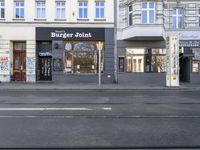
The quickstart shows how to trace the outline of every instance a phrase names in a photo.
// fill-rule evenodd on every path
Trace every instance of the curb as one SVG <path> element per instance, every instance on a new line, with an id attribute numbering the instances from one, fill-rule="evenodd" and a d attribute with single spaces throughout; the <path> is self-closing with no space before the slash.
<path id="1" fill-rule="evenodd" d="M 17 88 L 7 88 L 1 89 L 0 87 L 0 91 L 82 91 L 80 90 L 85 91 L 101 91 L 105 90 L 112 91 L 126 91 L 130 90 L 137 91 L 144 91 L 142 90 L 149 91 L 189 91 L 193 90 L 191 91 L 196 91 L 200 90 L 200 88 L 19 88 L 21 89 Z"/>

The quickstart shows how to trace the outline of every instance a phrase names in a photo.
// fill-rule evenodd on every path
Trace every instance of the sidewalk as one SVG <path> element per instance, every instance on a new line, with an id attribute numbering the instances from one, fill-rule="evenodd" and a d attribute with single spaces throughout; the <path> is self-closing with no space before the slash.
<path id="1" fill-rule="evenodd" d="M 68 84 L 44 83 L 0 83 L 0 90 L 200 90 L 200 85 L 183 84 L 179 87 L 171 87 L 152 85 L 144 85 L 140 86 L 136 85 L 114 84 L 102 84 L 100 88 L 99 88 L 97 84 Z"/>

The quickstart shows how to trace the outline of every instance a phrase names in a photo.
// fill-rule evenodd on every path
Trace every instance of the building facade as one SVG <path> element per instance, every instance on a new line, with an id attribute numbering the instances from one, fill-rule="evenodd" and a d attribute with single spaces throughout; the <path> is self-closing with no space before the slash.
<path id="1" fill-rule="evenodd" d="M 180 79 L 182 81 L 193 83 L 200 83 L 199 63 L 200 43 L 200 1 L 196 0 L 187 1 L 187 0 L 150 0 L 118 0 L 118 35 L 117 39 L 118 41 L 118 78 L 120 83 L 131 83 L 140 85 L 145 84 L 145 85 L 150 84 L 165 85 L 166 79 L 166 39 L 169 34 L 178 34 L 180 39 Z"/>
<path id="2" fill-rule="evenodd" d="M 28 0 L 0 0 L 0 82 L 6 82 L 19 81 L 32 82 L 49 81 L 65 83 L 93 82 L 97 82 L 98 64 L 98 47 L 97 43 L 102 42 L 103 44 L 101 63 L 102 81 L 107 83 L 109 82 L 113 82 L 114 66 L 114 0 Z"/>

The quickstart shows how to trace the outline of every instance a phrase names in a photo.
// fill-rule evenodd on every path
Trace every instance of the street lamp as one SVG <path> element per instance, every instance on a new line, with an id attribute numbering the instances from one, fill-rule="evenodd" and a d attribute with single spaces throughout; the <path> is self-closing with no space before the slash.
<path id="1" fill-rule="evenodd" d="M 99 53 L 99 61 L 98 74 L 98 85 L 100 89 L 101 86 L 101 52 L 103 48 L 103 42 L 99 41 L 96 45 Z"/>

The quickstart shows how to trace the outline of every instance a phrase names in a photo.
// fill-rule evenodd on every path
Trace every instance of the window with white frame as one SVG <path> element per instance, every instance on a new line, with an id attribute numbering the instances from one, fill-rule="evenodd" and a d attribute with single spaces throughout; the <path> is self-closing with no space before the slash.
<path id="1" fill-rule="evenodd" d="M 103 1 L 96 1 L 96 19 L 104 19 L 105 17 L 105 2 Z"/>
<path id="2" fill-rule="evenodd" d="M 18 19 L 23 19 L 24 17 L 24 1 L 15 1 L 15 18 Z"/>
<path id="3" fill-rule="evenodd" d="M 153 1 L 149 1 L 147 2 L 142 2 L 142 24 L 154 24 L 155 22 L 155 2 Z"/>
<path id="4" fill-rule="evenodd" d="M 57 1 L 56 4 L 56 18 L 59 19 L 65 19 L 65 12 L 66 8 L 65 3 L 64 1 Z"/>
<path id="5" fill-rule="evenodd" d="M 128 7 L 128 24 L 129 26 L 133 25 L 133 15 L 132 17 L 133 13 L 133 4 L 130 4 Z"/>
<path id="6" fill-rule="evenodd" d="M 198 12 L 199 16 L 198 19 L 199 17 L 199 28 L 200 26 L 200 7 L 199 9 L 199 14 Z"/>
<path id="7" fill-rule="evenodd" d="M 0 0 L 0 19 L 6 18 L 5 17 L 5 2 Z"/>
<path id="8" fill-rule="evenodd" d="M 45 1 L 36 1 L 36 18 L 39 19 L 45 19 L 45 15 L 46 7 Z"/>
<path id="9" fill-rule="evenodd" d="M 183 11 L 183 9 L 181 8 L 173 8 L 172 15 L 172 27 L 177 29 L 182 28 L 183 28 L 184 24 Z"/>
<path id="10" fill-rule="evenodd" d="M 79 19 L 87 19 L 88 17 L 88 1 L 79 1 Z"/>

